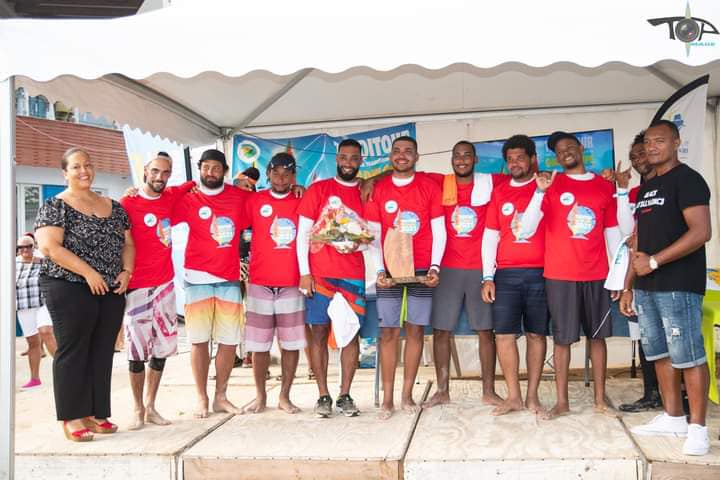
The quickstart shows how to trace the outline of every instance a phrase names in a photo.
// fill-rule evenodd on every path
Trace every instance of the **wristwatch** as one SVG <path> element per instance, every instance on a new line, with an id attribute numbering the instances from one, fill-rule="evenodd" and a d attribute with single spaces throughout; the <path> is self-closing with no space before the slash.
<path id="1" fill-rule="evenodd" d="M 650 267 L 653 271 L 658 269 L 659 267 L 659 266 L 654 256 L 650 256 L 649 261 L 649 265 Z"/>

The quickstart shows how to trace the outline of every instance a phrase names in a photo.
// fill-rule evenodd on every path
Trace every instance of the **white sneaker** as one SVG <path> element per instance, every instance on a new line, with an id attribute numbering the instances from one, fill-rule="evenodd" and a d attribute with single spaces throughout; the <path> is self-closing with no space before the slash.
<path id="1" fill-rule="evenodd" d="M 688 431 L 688 424 L 685 416 L 672 417 L 665 412 L 656 416 L 647 424 L 637 426 L 632 428 L 631 432 L 637 435 L 654 435 L 677 436 L 685 436 Z"/>
<path id="2" fill-rule="evenodd" d="M 703 426 L 696 424 L 688 424 L 687 437 L 683 446 L 683 455 L 704 455 L 708 453 L 710 447 L 710 443 L 708 433 L 707 426 Z"/>

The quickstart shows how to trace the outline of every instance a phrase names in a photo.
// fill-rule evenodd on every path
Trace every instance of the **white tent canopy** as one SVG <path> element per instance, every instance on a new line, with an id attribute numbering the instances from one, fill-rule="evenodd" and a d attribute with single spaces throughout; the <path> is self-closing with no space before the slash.
<path id="1" fill-rule="evenodd" d="M 0 50 L 0 79 L 19 75 L 17 85 L 65 103 L 191 145 L 208 143 L 231 129 L 367 119 L 583 105 L 608 105 L 663 101 L 676 87 L 710 71 L 709 96 L 720 96 L 720 36 L 704 32 L 700 43 L 716 44 L 690 47 L 669 37 L 668 24 L 650 25 L 648 19 L 686 15 L 686 6 L 675 0 L 584 2 L 562 0 L 551 2 L 483 2 L 452 0 L 441 2 L 346 2 L 316 1 L 307 4 L 278 0 L 253 2 L 175 0 L 170 8 L 122 19 L 87 21 L 10 20 L 0 23 L 0 44 L 17 46 Z M 720 26 L 720 4 L 712 0 L 693 0 L 690 14 Z"/>
<path id="2" fill-rule="evenodd" d="M 706 73 L 711 73 L 704 173 L 713 187 L 720 176 L 716 163 L 720 88 L 720 20 L 720 3 L 716 0 L 611 0 L 584 3 L 576 0 L 480 2 L 473 0 L 334 1 L 330 0 L 242 2 L 229 0 L 173 0 L 171 7 L 131 17 L 109 20 L 1 20 L 0 25 L 0 252 L 0 389 L 0 480 L 12 473 L 14 365 L 14 266 L 11 255 L 14 242 L 13 90 L 17 87 L 111 119 L 191 145 L 204 145 L 238 130 L 266 133 L 332 128 L 405 120 L 459 119 L 512 113 L 512 118 L 462 130 L 474 140 L 497 138 L 516 132 L 544 133 L 524 116 L 533 111 L 558 112 L 592 108 L 604 110 L 604 129 L 624 121 L 623 143 L 649 120 L 655 107 L 680 86 Z M 703 36 L 688 44 L 675 38 L 678 18 L 693 17 Z M 583 128 L 599 122 L 575 114 L 552 123 L 559 128 Z M 616 107 L 639 111 L 620 114 L 606 113 Z M 672 18 L 653 27 L 648 19 Z"/>

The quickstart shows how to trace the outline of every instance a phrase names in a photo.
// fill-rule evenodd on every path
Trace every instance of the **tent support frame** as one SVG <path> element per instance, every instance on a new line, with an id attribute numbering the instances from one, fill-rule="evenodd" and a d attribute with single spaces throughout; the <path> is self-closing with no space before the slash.
<path id="1" fill-rule="evenodd" d="M 0 480 L 14 479 L 15 384 L 15 244 L 16 240 L 15 129 L 15 86 L 14 76 L 0 82 L 0 195 L 1 199 L 0 204 L 0 245 L 0 406 Z"/>
<path id="2" fill-rule="evenodd" d="M 239 123 L 235 126 L 233 130 L 241 130 L 249 125 L 257 118 L 265 112 L 281 98 L 315 69 L 312 68 L 305 68 L 295 73 L 285 85 L 271 95 L 250 113 Z"/>
<path id="3" fill-rule="evenodd" d="M 167 110 L 176 114 L 185 119 L 189 122 L 205 130 L 216 137 L 222 137 L 222 128 L 211 121 L 193 110 L 165 95 L 130 78 L 120 74 L 110 74 L 102 77 L 99 80 L 106 82 L 118 88 L 128 91 L 149 102 L 159 105 Z"/>

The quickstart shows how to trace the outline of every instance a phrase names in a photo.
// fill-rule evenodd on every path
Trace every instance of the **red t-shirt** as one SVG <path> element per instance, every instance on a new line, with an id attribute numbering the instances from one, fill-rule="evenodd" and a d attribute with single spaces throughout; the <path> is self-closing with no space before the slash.
<path id="1" fill-rule="evenodd" d="M 525 185 L 519 186 L 513 186 L 509 181 L 495 188 L 487 212 L 485 228 L 499 231 L 499 241 L 496 258 L 496 265 L 498 270 L 506 268 L 542 268 L 544 264 L 545 244 L 545 222 L 542 218 L 534 234 L 528 238 L 522 238 L 518 236 L 523 214 L 537 188 L 535 181 L 531 181 Z"/>
<path id="2" fill-rule="evenodd" d="M 628 196 L 629 204 L 634 217 L 635 214 L 635 209 L 638 197 L 638 194 L 640 189 L 640 185 L 636 186 L 629 190 Z"/>
<path id="3" fill-rule="evenodd" d="M 131 226 L 131 233 L 135 247 L 135 261 L 133 274 L 128 286 L 131 289 L 156 287 L 172 280 L 174 276 L 174 271 L 172 261 L 171 220 L 174 204 L 194 186 L 194 182 L 187 182 L 179 186 L 166 188 L 158 198 L 148 199 L 139 195 L 132 197 L 124 197 L 119 200 L 130 218 Z"/>
<path id="4" fill-rule="evenodd" d="M 617 226 L 617 206 L 614 196 L 614 186 L 595 174 L 591 180 L 575 180 L 565 174 L 559 174 L 545 195 L 542 207 L 546 224 L 546 244 L 544 277 L 551 279 L 573 281 L 587 281 L 604 280 L 608 273 L 608 262 L 606 244 L 604 234 L 605 229 Z"/>
<path id="5" fill-rule="evenodd" d="M 301 200 L 291 193 L 285 197 L 280 199 L 273 196 L 268 189 L 251 196 L 246 204 L 247 214 L 252 230 L 252 239 L 250 253 L 249 280 L 254 284 L 272 287 L 278 287 L 297 286 L 299 282 L 299 273 L 296 249 L 296 241 L 298 221 L 297 208 Z"/>
<path id="6" fill-rule="evenodd" d="M 297 210 L 297 214 L 316 222 L 324 208 L 330 203 L 335 208 L 341 205 L 354 211 L 361 218 L 363 214 L 363 207 L 358 186 L 348 186 L 340 184 L 337 180 L 331 178 L 313 183 L 304 194 Z M 343 255 L 330 245 L 323 245 L 317 252 L 310 252 L 309 257 L 310 269 L 313 276 L 338 279 L 365 279 L 365 274 L 363 254 L 358 252 Z"/>
<path id="7" fill-rule="evenodd" d="M 383 243 L 388 229 L 397 226 L 402 231 L 413 235 L 413 253 L 415 270 L 425 270 L 429 268 L 431 263 L 432 239 L 431 220 L 443 216 L 444 212 L 441 203 L 441 190 L 437 183 L 427 175 L 421 172 L 416 172 L 415 177 L 409 185 L 399 187 L 394 184 L 391 176 L 384 177 L 375 184 L 371 200 L 366 204 L 366 218 L 370 221 L 381 223 Z"/>
<path id="8" fill-rule="evenodd" d="M 447 236 L 447 242 L 441 266 L 450 268 L 463 269 L 482 269 L 482 255 L 481 248 L 482 238 L 485 226 L 487 208 L 489 203 L 478 206 L 471 206 L 471 196 L 475 183 L 468 184 L 457 184 L 457 204 L 452 206 L 444 206 L 444 212 Z M 507 181 L 507 175 L 492 174 L 493 189 L 498 185 Z M 445 175 L 435 173 L 426 173 L 429 177 L 438 183 L 442 191 Z"/>
<path id="9" fill-rule="evenodd" d="M 248 225 L 244 206 L 252 194 L 225 183 L 223 192 L 216 195 L 208 195 L 201 193 L 189 193 L 182 197 L 176 205 L 172 219 L 173 224 L 187 222 L 189 229 L 188 241 L 185 253 L 185 268 L 205 272 L 229 281 L 236 281 L 240 279 L 239 260 L 239 246 L 241 233 Z"/>

